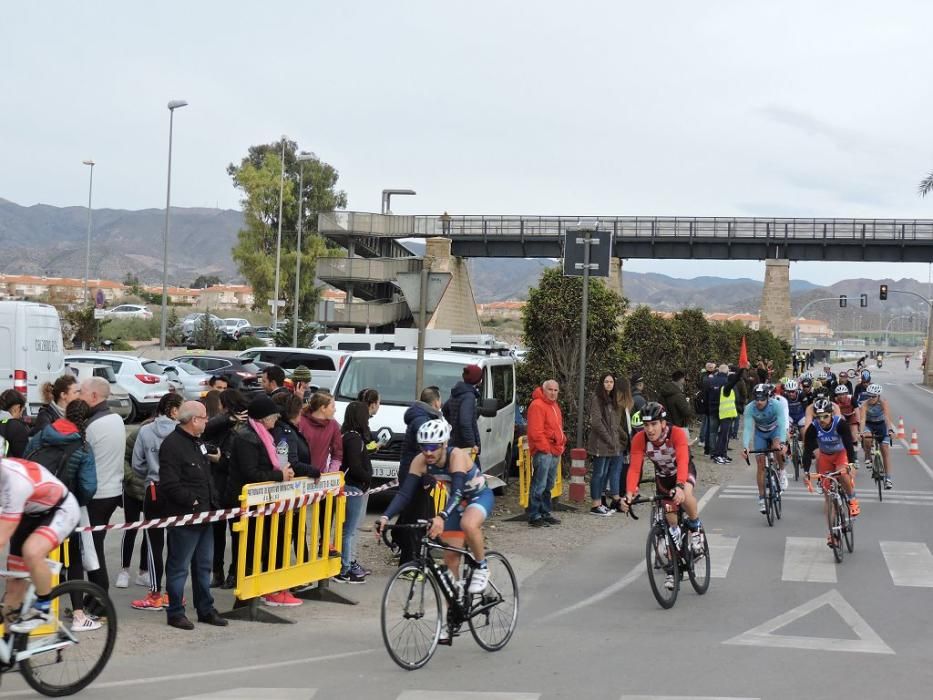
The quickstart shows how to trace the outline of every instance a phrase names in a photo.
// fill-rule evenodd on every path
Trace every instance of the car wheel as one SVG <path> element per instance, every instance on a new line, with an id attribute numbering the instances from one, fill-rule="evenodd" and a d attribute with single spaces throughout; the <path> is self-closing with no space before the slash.
<path id="1" fill-rule="evenodd" d="M 124 420 L 124 424 L 129 424 L 135 421 L 138 415 L 138 410 L 136 402 L 131 396 L 130 399 L 130 410 L 128 415 Z"/>

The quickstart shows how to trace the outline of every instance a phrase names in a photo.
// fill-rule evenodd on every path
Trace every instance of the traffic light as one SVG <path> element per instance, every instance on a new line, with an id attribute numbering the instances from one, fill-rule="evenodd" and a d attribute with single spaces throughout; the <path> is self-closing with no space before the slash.
<path id="1" fill-rule="evenodd" d="M 840 295 L 839 298 L 839 304 L 841 308 L 845 308 L 847 305 L 847 296 L 845 295 Z"/>
<path id="2" fill-rule="evenodd" d="M 868 306 L 868 297 L 867 293 L 861 293 L 860 296 L 860 307 L 865 308 Z"/>
<path id="3" fill-rule="evenodd" d="M 879 296 L 880 300 L 884 301 L 887 300 L 888 292 L 888 285 L 883 284 L 880 285 Z"/>

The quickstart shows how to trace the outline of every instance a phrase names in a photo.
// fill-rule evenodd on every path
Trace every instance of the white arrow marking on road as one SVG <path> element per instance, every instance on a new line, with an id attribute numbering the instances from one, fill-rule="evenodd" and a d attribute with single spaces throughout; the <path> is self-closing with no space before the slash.
<path id="1" fill-rule="evenodd" d="M 707 537 L 710 549 L 711 578 L 724 578 L 726 577 L 739 541 L 739 537 L 734 537 L 715 534 L 708 534 Z"/>
<path id="2" fill-rule="evenodd" d="M 841 595 L 838 590 L 833 589 L 746 632 L 723 642 L 724 644 L 804 649 L 811 650 L 887 654 L 896 654 Z M 832 607 L 852 630 L 859 640 L 795 636 L 775 634 L 775 631 L 815 611 L 825 605 Z"/>
<path id="3" fill-rule="evenodd" d="M 212 691 L 207 693 L 176 698 L 175 700 L 253 700 L 258 697 L 267 700 L 311 700 L 316 693 L 316 689 L 284 688 L 236 688 L 222 691 Z"/>
<path id="4" fill-rule="evenodd" d="M 926 587 L 933 587 L 933 555 L 927 545 L 921 542 L 907 542 L 881 541 L 880 545 L 893 581 L 895 586 Z"/>
<path id="5" fill-rule="evenodd" d="M 836 567 L 831 557 L 827 556 L 829 552 L 824 538 L 793 537 L 786 537 L 782 575 L 782 581 L 799 581 L 837 583 Z"/>
<path id="6" fill-rule="evenodd" d="M 542 696 L 537 693 L 489 692 L 457 691 L 435 691 L 407 690 L 397 696 L 397 700 L 538 700 Z"/>

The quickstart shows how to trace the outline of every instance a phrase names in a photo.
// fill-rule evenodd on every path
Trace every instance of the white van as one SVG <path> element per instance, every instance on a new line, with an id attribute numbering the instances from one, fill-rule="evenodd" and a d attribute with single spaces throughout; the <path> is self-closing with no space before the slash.
<path id="1" fill-rule="evenodd" d="M 337 410 L 335 418 L 341 422 L 347 405 L 364 388 L 374 388 L 380 393 L 381 408 L 370 420 L 370 427 L 374 435 L 385 429 L 392 433 L 390 443 L 373 456 L 374 477 L 381 479 L 394 479 L 397 475 L 401 448 L 405 432 L 404 413 L 415 400 L 416 351 L 360 351 L 349 356 L 338 377 L 334 388 Z M 439 386 L 443 402 L 447 400 L 454 385 L 461 381 L 464 367 L 475 363 L 484 369 L 480 398 L 486 400 L 478 418 L 482 449 L 480 460 L 485 472 L 507 477 L 507 465 L 511 464 L 514 447 L 515 395 L 515 365 L 512 356 L 481 356 L 465 353 L 426 351 L 425 355 L 424 386 Z"/>
<path id="2" fill-rule="evenodd" d="M 0 301 L 0 391 L 13 388 L 24 394 L 27 401 L 27 412 L 33 416 L 44 402 L 41 393 L 41 386 L 46 382 L 53 382 L 65 372 L 63 342 L 59 313 L 53 306 L 39 303 L 18 301 Z"/>

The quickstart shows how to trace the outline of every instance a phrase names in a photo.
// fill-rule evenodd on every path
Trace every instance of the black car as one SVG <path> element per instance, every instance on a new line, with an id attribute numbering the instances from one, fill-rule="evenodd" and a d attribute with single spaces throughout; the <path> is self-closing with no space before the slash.
<path id="1" fill-rule="evenodd" d="M 268 364 L 253 362 L 235 357 L 221 356 L 197 353 L 191 353 L 172 358 L 171 362 L 185 362 L 195 366 L 208 374 L 226 378 L 231 388 L 236 388 L 248 396 L 263 391 L 259 377 L 260 371 Z"/>

